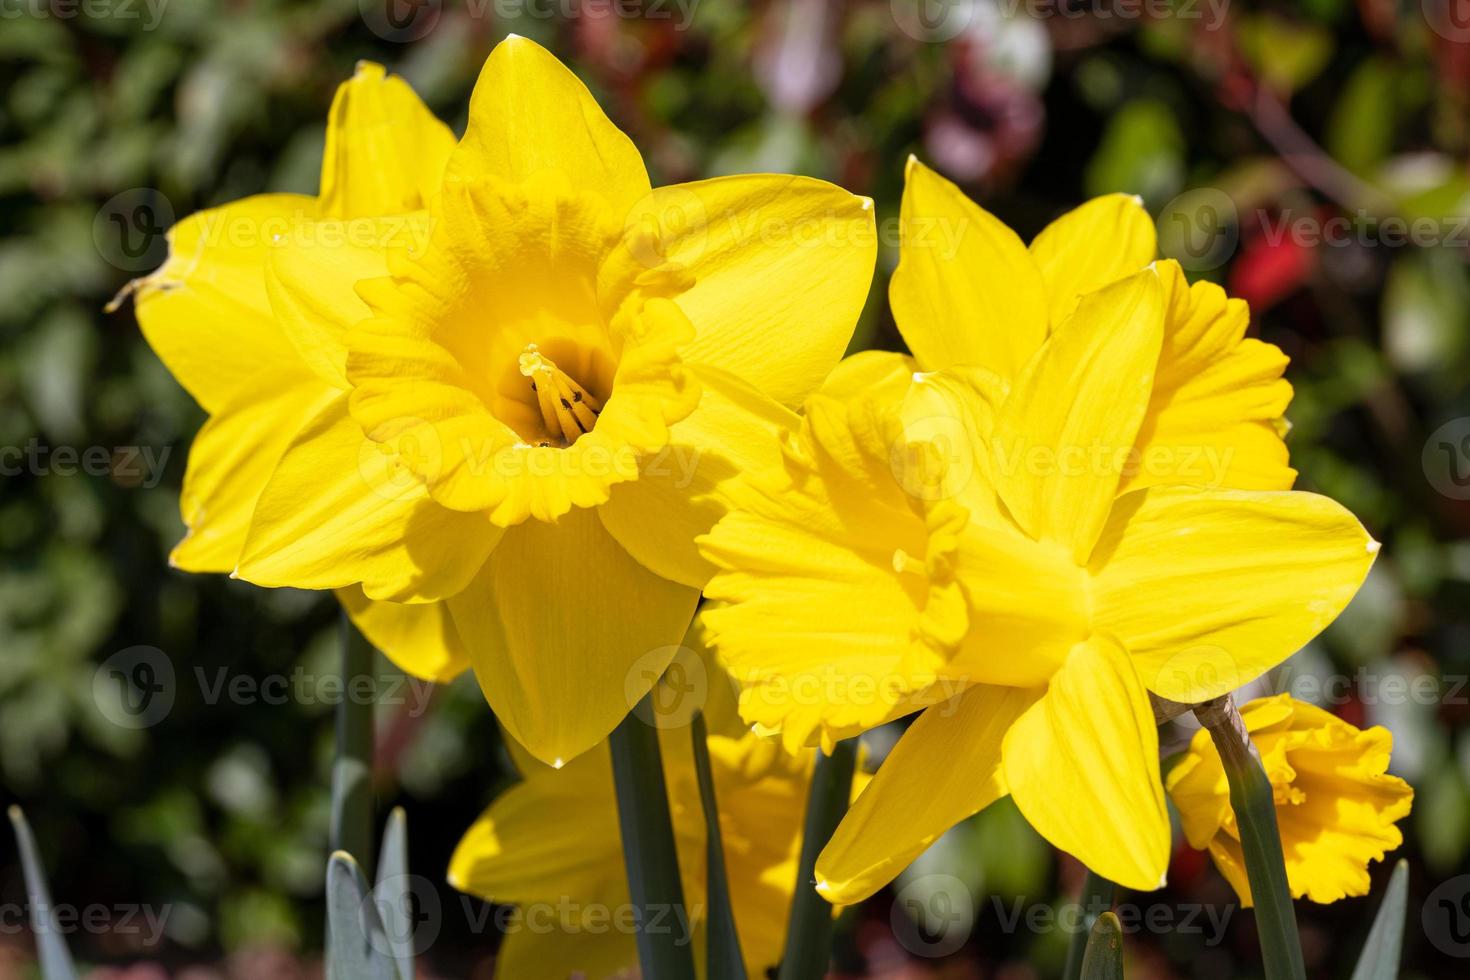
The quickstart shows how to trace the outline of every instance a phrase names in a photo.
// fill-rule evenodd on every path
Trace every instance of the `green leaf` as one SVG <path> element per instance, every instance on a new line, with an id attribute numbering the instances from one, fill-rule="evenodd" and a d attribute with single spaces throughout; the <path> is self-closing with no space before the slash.
<path id="1" fill-rule="evenodd" d="M 1237 39 L 1246 58 L 1260 77 L 1278 93 L 1288 95 L 1309 83 L 1325 68 L 1333 53 L 1334 43 L 1331 31 L 1319 25 L 1296 22 L 1280 16 L 1268 13 L 1240 17 L 1237 22 Z"/>
<path id="2" fill-rule="evenodd" d="M 630 896 L 640 924 L 636 937 L 642 976 L 673 980 L 693 980 L 695 975 L 692 951 L 671 929 L 642 929 L 642 923 L 671 920 L 671 913 L 684 913 L 685 907 L 657 730 L 641 719 L 653 716 L 649 695 L 622 721 L 609 737 L 619 818 Z"/>
<path id="3" fill-rule="evenodd" d="M 1141 195 L 1152 210 L 1157 210 L 1178 193 L 1184 178 L 1185 141 L 1172 111 L 1166 103 L 1151 99 L 1135 99 L 1125 104 L 1111 117 L 1095 154 L 1087 163 L 1084 183 L 1090 197 L 1116 192 Z"/>
<path id="4" fill-rule="evenodd" d="M 1075 980 L 1084 975 L 1085 954 L 1092 948 L 1092 939 L 1099 921 L 1104 913 L 1111 915 L 1111 909 L 1117 888 L 1115 884 L 1088 869 L 1079 898 L 1083 914 L 1082 925 L 1071 937 L 1064 976 L 1069 980 Z"/>
<path id="5" fill-rule="evenodd" d="M 796 884 L 778 980 L 819 980 L 827 974 L 830 957 L 833 926 L 832 906 L 815 891 L 815 862 L 849 806 L 858 740 L 852 738 L 837 742 L 830 756 L 819 752 L 809 793 Z"/>
<path id="6" fill-rule="evenodd" d="M 376 903 L 401 977 L 410 978 L 415 976 L 411 882 L 408 869 L 406 815 L 402 807 L 394 807 L 385 826 L 379 858 L 375 888 Z"/>
<path id="7" fill-rule="evenodd" d="M 1091 931 L 1087 941 L 1080 974 L 1082 980 L 1120 980 L 1124 977 L 1122 932 L 1119 918 L 1111 911 L 1106 911 L 1098 918 Z"/>
<path id="8" fill-rule="evenodd" d="M 1383 899 L 1370 930 L 1362 952 L 1351 976 L 1351 980 L 1393 980 L 1397 977 L 1404 929 L 1408 882 L 1408 862 L 1401 858 L 1396 864 Z"/>
<path id="9" fill-rule="evenodd" d="M 695 713 L 691 727 L 696 771 L 706 827 L 707 847 L 707 889 L 708 923 L 707 974 L 710 980 L 746 980 L 746 974 L 728 889 L 728 884 L 716 796 L 707 742 L 707 727 L 702 713 Z"/>
<path id="10" fill-rule="evenodd" d="M 8 811 L 19 849 L 26 887 L 32 929 L 36 939 L 42 980 L 77 980 L 77 971 L 56 918 L 43 868 L 31 829 L 19 806 L 11 806 Z"/>
<path id="11" fill-rule="evenodd" d="M 1393 62 L 1385 57 L 1365 59 L 1353 72 L 1332 110 L 1326 133 L 1326 147 L 1336 160 L 1362 177 L 1368 178 L 1391 152 L 1396 124 L 1396 93 L 1397 73 Z"/>
<path id="12" fill-rule="evenodd" d="M 377 909 L 377 904 L 359 865 L 350 855 L 336 850 L 329 859 L 326 880 L 327 903 L 326 980 L 401 980 L 392 957 L 392 948 Z"/>

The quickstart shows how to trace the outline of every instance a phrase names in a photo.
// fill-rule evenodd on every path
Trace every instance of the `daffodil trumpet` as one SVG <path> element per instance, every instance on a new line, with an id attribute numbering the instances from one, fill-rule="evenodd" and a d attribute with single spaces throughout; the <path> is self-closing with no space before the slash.
<path id="1" fill-rule="evenodd" d="M 1194 715 L 1207 730 L 1218 752 L 1229 784 L 1230 804 L 1239 828 L 1241 848 L 1255 906 L 1256 922 L 1267 980 L 1305 980 L 1305 969 L 1277 821 L 1273 788 L 1231 694 L 1194 706 Z"/>

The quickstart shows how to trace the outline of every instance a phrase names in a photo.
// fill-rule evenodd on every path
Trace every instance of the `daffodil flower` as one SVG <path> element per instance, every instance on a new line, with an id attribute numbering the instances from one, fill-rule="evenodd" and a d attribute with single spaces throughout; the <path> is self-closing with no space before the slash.
<path id="1" fill-rule="evenodd" d="M 511 36 L 491 52 L 472 97 L 467 132 L 456 146 L 421 137 L 429 126 L 390 127 L 371 164 L 410 175 L 418 194 L 374 204 L 424 208 L 355 226 L 345 236 L 309 219 L 242 254 L 226 246 L 169 262 L 197 269 L 187 284 L 198 292 L 237 272 L 259 304 L 244 312 L 226 288 L 195 301 L 179 331 L 240 318 L 213 338 L 200 370 L 227 371 L 267 336 L 311 398 L 284 394 L 285 378 L 253 370 L 230 401 L 209 401 L 211 424 L 243 435 L 198 464 L 199 480 L 253 508 L 243 545 L 231 540 L 235 576 L 261 585 L 361 591 L 355 610 L 371 624 L 379 607 L 432 624 L 443 647 L 443 674 L 468 660 L 499 719 L 534 756 L 552 765 L 568 761 L 605 737 L 671 661 L 711 569 L 692 542 L 722 514 L 740 471 L 772 465 L 779 455 L 775 432 L 794 423 L 792 410 L 841 356 L 868 290 L 876 248 L 871 203 L 820 180 L 747 174 L 652 190 L 637 148 L 605 116 L 580 81 L 534 42 Z M 246 443 L 270 448 L 248 464 L 269 469 L 268 479 L 228 489 Z M 329 163 L 360 149 L 355 145 L 328 146 Z M 418 624 L 375 623 L 380 638 Z M 280 413 L 261 406 L 273 398 L 290 401 Z M 210 528 L 208 506 L 190 524 Z"/>
<path id="2" fill-rule="evenodd" d="M 456 142 L 448 127 L 434 117 L 402 79 L 388 76 L 380 65 L 361 62 L 352 79 L 339 87 L 330 110 L 319 195 L 265 194 L 194 214 L 169 231 L 170 256 L 159 270 L 131 286 L 143 335 L 180 383 L 209 414 L 192 447 L 179 503 L 187 533 L 170 554 L 171 565 L 192 572 L 232 572 L 238 565 L 257 499 L 296 431 L 334 397 L 335 390 L 315 375 L 274 316 L 265 278 L 270 255 L 282 242 L 303 236 L 379 235 L 379 219 L 397 220 L 404 235 L 410 230 L 405 215 L 424 210 Z M 448 680 L 469 664 L 445 609 L 431 605 L 410 606 L 368 599 L 357 585 L 346 585 L 337 593 L 359 628 L 404 669 L 427 680 Z"/>
<path id="3" fill-rule="evenodd" d="M 1403 836 L 1395 824 L 1410 812 L 1414 791 L 1404 780 L 1388 774 L 1393 735 L 1381 726 L 1361 730 L 1324 710 L 1284 694 L 1251 701 L 1240 713 L 1272 786 L 1291 896 L 1321 903 L 1367 894 L 1371 885 L 1367 866 L 1401 845 Z M 1193 848 L 1206 849 L 1247 908 L 1253 903 L 1225 772 L 1208 731 L 1202 729 L 1194 735 L 1187 751 L 1168 773 L 1166 788 L 1180 814 L 1184 834 Z"/>
<path id="4" fill-rule="evenodd" d="M 496 962 L 496 977 L 585 976 L 593 980 L 637 975 L 633 911 L 626 884 L 610 758 L 604 744 L 555 771 L 537 763 L 512 743 L 511 750 L 525 779 L 498 797 L 462 838 L 450 862 L 449 881 L 454 887 L 494 902 L 518 906 Z M 730 898 L 748 976 L 759 977 L 780 961 L 797 877 L 803 819 L 815 753 L 792 756 L 775 742 L 744 731 L 730 712 L 734 726 L 717 724 L 708 742 Z M 669 911 L 661 924 L 702 948 L 705 941 L 706 832 L 688 729 L 663 728 L 661 742 L 686 908 Z M 854 792 L 867 781 L 859 773 Z"/>
<path id="5" fill-rule="evenodd" d="M 1228 429 L 1247 429 L 1224 480 L 1289 482 L 1271 418 L 1281 408 L 1280 356 L 1243 342 L 1244 310 L 1213 291 L 1187 287 L 1168 268 L 1112 259 L 1143 235 L 1126 199 L 1103 199 L 1059 221 L 1027 249 L 997 222 L 966 204 L 970 231 L 950 267 L 925 254 L 927 319 L 915 319 L 915 282 L 899 274 L 892 289 L 896 314 L 925 371 L 887 355 L 860 355 L 844 363 L 810 400 L 781 469 L 751 473 L 753 492 L 700 543 L 720 570 L 705 590 L 716 605 L 704 614 L 710 637 L 743 684 L 742 715 L 795 745 L 841 737 L 925 707 L 835 834 L 816 866 L 821 889 L 833 902 L 861 900 L 889 880 L 943 831 L 1008 792 L 1038 832 L 1104 876 L 1132 888 L 1155 889 L 1166 869 L 1170 841 L 1148 691 L 1188 702 L 1221 695 L 1282 661 L 1327 625 L 1355 594 L 1378 548 L 1351 514 L 1327 498 L 1282 490 L 1201 488 L 1168 467 L 1129 472 L 1131 460 L 1170 457 L 1199 445 L 1235 446 Z M 905 205 L 947 186 L 913 166 Z M 1055 271 L 1049 291 L 1037 267 Z"/>

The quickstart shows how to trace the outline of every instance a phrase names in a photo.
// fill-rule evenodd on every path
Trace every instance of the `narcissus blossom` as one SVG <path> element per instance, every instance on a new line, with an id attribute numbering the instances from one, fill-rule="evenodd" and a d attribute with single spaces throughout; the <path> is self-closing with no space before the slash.
<path id="1" fill-rule="evenodd" d="M 556 771 L 539 764 L 511 746 L 524 780 L 499 796 L 463 837 L 451 861 L 449 876 L 452 886 L 494 902 L 518 906 L 495 965 L 497 978 L 586 976 L 591 980 L 637 975 L 637 959 L 610 759 L 604 744 Z M 749 977 L 760 977 L 780 961 L 797 877 L 802 826 L 815 752 L 792 756 L 776 742 L 744 731 L 731 711 L 732 725 L 717 725 L 708 742 L 731 904 Z M 705 941 L 707 877 L 705 823 L 687 728 L 663 729 L 661 741 L 686 908 L 669 912 L 662 925 L 702 949 Z M 855 792 L 867 781 L 858 773 Z"/>
<path id="2" fill-rule="evenodd" d="M 1279 663 L 1324 628 L 1349 601 L 1370 568 L 1377 546 L 1352 515 L 1326 497 L 1269 488 L 1292 481 L 1274 423 L 1285 403 L 1279 351 L 1242 339 L 1246 312 L 1212 287 L 1188 287 L 1175 266 L 1147 264 L 1154 243 L 1146 215 L 1129 197 L 1097 200 L 1056 222 L 1027 249 L 1012 233 L 916 164 L 905 195 L 905 236 L 925 209 L 960 232 L 956 249 L 906 243 L 891 295 L 899 323 L 918 361 L 871 353 L 848 359 L 807 403 L 804 422 L 788 441 L 782 468 L 751 473 L 752 492 L 700 542 L 719 571 L 707 587 L 709 636 L 743 683 L 742 714 L 761 728 L 780 729 L 790 746 L 842 737 L 924 707 L 817 862 L 820 887 L 833 902 L 859 900 L 886 883 L 945 830 L 1007 792 L 1039 832 L 1098 872 L 1130 888 L 1157 888 L 1167 865 L 1169 837 L 1148 691 L 1191 702 L 1222 694 Z M 1186 464 L 1211 446 L 1219 450 L 1214 477 L 1193 480 Z"/>
<path id="3" fill-rule="evenodd" d="M 178 380 L 210 415 L 192 446 L 180 500 L 186 535 L 169 556 L 172 565 L 193 572 L 232 572 L 238 564 L 258 497 L 295 433 L 335 396 L 335 389 L 316 375 L 278 322 L 267 289 L 267 267 L 272 253 L 285 241 L 310 237 L 322 248 L 351 237 L 407 242 L 419 229 L 402 216 L 424 210 L 456 141 L 448 127 L 435 118 L 402 79 L 388 76 L 380 65 L 361 63 L 352 79 L 339 87 L 329 114 L 319 196 L 266 193 L 192 215 L 169 231 L 170 256 L 159 270 L 134 284 L 137 317 L 148 342 Z M 408 606 L 368 599 L 357 585 L 347 584 L 337 592 L 360 629 L 404 669 L 428 680 L 446 680 L 465 670 L 468 662 L 445 609 L 432 605 Z"/>
<path id="4" fill-rule="evenodd" d="M 1393 735 L 1381 726 L 1361 730 L 1324 710 L 1283 694 L 1249 702 L 1240 713 L 1272 786 L 1291 895 L 1324 904 L 1369 893 L 1368 865 L 1400 846 L 1403 836 L 1395 824 L 1410 812 L 1414 791 L 1404 780 L 1388 774 Z M 1193 848 L 1207 849 L 1246 907 L 1253 905 L 1236 820 L 1229 803 L 1229 789 L 1220 758 L 1207 730 L 1196 732 L 1185 755 L 1169 771 L 1166 787 L 1180 814 L 1184 833 Z"/>
<path id="5" fill-rule="evenodd" d="M 259 403 L 280 395 L 266 373 L 219 422 L 271 447 L 257 464 L 271 472 L 248 491 L 252 512 L 233 574 L 261 585 L 353 590 L 351 608 L 382 637 L 411 631 L 403 621 L 373 623 L 381 608 L 418 619 L 416 637 L 436 631 L 446 667 L 470 662 L 491 705 L 513 736 L 544 762 L 567 761 L 604 738 L 671 660 L 711 569 L 692 542 L 724 512 L 737 473 L 775 464 L 777 430 L 794 424 L 792 410 L 840 358 L 866 295 L 876 248 L 871 202 L 819 180 L 748 174 L 653 190 L 634 144 L 608 120 L 581 82 L 537 44 L 513 36 L 492 51 L 474 92 L 465 137 L 442 152 L 415 127 L 391 128 L 370 162 L 421 189 L 364 233 L 329 240 L 313 221 L 241 255 L 191 257 L 211 283 L 231 269 L 263 277 L 265 303 L 204 360 L 231 362 L 267 322 L 316 400 L 291 399 L 291 411 L 265 413 Z M 239 311 L 226 294 L 176 329 L 201 331 Z M 223 452 L 196 465 L 222 485 L 232 478 Z M 191 522 L 192 535 L 211 525 L 207 506 Z M 329 162 L 360 147 L 328 146 Z"/>

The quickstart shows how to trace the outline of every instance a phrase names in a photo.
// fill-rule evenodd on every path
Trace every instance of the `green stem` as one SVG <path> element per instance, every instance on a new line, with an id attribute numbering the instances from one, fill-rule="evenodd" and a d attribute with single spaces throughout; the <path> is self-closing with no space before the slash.
<path id="1" fill-rule="evenodd" d="M 344 610 L 341 622 L 341 698 L 336 708 L 336 753 L 332 773 L 331 849 L 345 851 L 357 860 L 366 875 L 371 876 L 374 807 L 372 781 L 374 745 L 374 705 L 371 697 L 363 698 L 374 689 L 371 684 L 355 680 L 360 677 L 372 678 L 374 650 L 353 625 Z"/>
<path id="2" fill-rule="evenodd" d="M 1273 789 L 1230 695 L 1196 706 L 1195 715 L 1209 731 L 1220 756 L 1229 785 L 1231 806 L 1236 818 L 1253 903 L 1267 980 L 1304 980 L 1305 970 L 1277 822 Z"/>
<path id="3" fill-rule="evenodd" d="M 702 712 L 696 712 L 691 725 L 696 772 L 706 824 L 707 848 L 707 915 L 708 927 L 707 980 L 747 980 L 728 888 L 728 880 L 712 768 L 709 756 L 707 727 Z"/>
<path id="4" fill-rule="evenodd" d="M 1088 869 L 1079 896 L 1082 918 L 1070 940 L 1064 976 L 1069 980 L 1075 980 L 1082 976 L 1083 961 L 1093 927 L 1102 913 L 1111 909 L 1115 898 L 1116 887 L 1114 883 Z"/>
<path id="5" fill-rule="evenodd" d="M 817 893 L 815 886 L 815 866 L 817 858 L 848 808 L 857 752 L 857 738 L 839 741 L 830 756 L 819 753 L 811 785 L 805 819 L 796 886 L 778 980 L 818 980 L 826 975 L 830 959 L 833 928 L 833 910 L 831 905 Z"/>
<path id="6" fill-rule="evenodd" d="M 622 841 L 630 894 L 639 922 L 636 937 L 642 976 L 662 980 L 692 980 L 696 976 L 688 934 L 689 915 L 684 900 L 657 730 L 639 717 L 652 717 L 651 694 L 610 734 L 610 743 Z"/>

